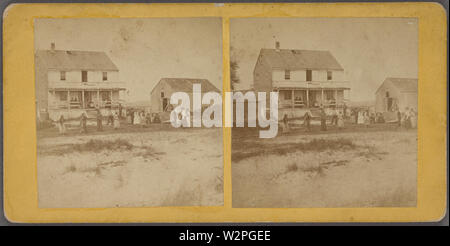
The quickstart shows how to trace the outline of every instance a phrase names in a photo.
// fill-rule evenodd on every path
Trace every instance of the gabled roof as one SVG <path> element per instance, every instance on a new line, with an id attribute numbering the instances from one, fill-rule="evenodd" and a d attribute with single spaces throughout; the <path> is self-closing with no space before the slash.
<path id="1" fill-rule="evenodd" d="M 216 92 L 220 92 L 213 84 L 206 79 L 202 79 L 180 78 L 163 78 L 158 82 L 161 83 L 167 83 L 174 91 L 183 92 L 192 92 L 193 88 L 193 84 L 198 83 L 200 83 L 202 92 L 208 92 L 212 91 Z"/>
<path id="2" fill-rule="evenodd" d="M 36 59 L 38 59 L 45 64 L 47 68 L 53 69 L 64 70 L 99 70 L 118 71 L 118 69 L 105 52 L 89 51 L 76 51 L 54 50 L 38 50 L 36 53 Z"/>
<path id="3" fill-rule="evenodd" d="M 418 80 L 413 78 L 393 78 L 389 77 L 384 80 L 384 81 L 377 90 L 377 91 L 386 83 L 390 83 L 395 87 L 401 92 L 417 92 L 418 90 L 417 85 L 418 87 Z"/>
<path id="4" fill-rule="evenodd" d="M 335 58 L 329 51 L 307 50 L 276 49 L 261 49 L 260 53 L 260 57 L 267 62 L 272 69 L 277 69 L 300 70 L 306 69 L 317 70 L 344 70 Z"/>

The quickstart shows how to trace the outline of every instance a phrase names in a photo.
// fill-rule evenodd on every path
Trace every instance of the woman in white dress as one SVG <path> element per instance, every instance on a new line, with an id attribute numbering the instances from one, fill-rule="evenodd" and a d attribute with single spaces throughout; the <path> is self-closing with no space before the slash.
<path id="1" fill-rule="evenodd" d="M 113 121 L 113 123 L 114 129 L 118 129 L 120 126 L 119 116 L 117 112 L 115 112 L 113 118 L 114 116 Z"/>
<path id="2" fill-rule="evenodd" d="M 337 117 L 337 125 L 339 129 L 342 129 L 344 126 L 344 116 L 342 112 L 339 112 L 339 113 Z"/>
<path id="3" fill-rule="evenodd" d="M 357 124 L 364 124 L 364 118 L 363 113 L 362 111 L 358 111 L 357 120 Z"/>
<path id="4" fill-rule="evenodd" d="M 417 117 L 416 113 L 412 107 L 410 110 L 410 112 L 409 117 L 410 115 L 411 128 L 413 128 L 413 129 L 417 127 Z"/>
<path id="5" fill-rule="evenodd" d="M 140 117 L 139 112 L 135 111 L 134 114 L 134 124 L 136 125 L 140 125 L 141 121 Z"/>

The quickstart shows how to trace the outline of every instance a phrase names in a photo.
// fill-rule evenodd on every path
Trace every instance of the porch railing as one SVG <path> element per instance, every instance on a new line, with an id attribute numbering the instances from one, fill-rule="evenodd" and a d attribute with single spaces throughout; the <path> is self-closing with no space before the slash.
<path id="1" fill-rule="evenodd" d="M 49 109 L 81 109 L 98 108 L 96 107 L 105 108 L 118 108 L 119 104 L 123 104 L 123 100 L 106 100 L 98 102 L 96 101 L 87 102 L 73 101 L 67 102 L 69 101 L 61 101 L 53 102 L 49 103 Z"/>

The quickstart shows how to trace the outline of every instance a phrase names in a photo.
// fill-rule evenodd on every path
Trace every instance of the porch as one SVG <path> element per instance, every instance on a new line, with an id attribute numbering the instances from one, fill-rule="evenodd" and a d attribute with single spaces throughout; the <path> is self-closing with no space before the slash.
<path id="1" fill-rule="evenodd" d="M 113 90 L 115 89 L 107 90 L 59 90 L 55 89 L 49 91 L 49 110 L 64 109 L 69 110 L 81 109 L 110 108 L 118 108 L 121 101 L 119 98 L 119 90 Z"/>
<path id="2" fill-rule="evenodd" d="M 287 88 L 281 88 L 273 90 L 279 92 L 279 109 L 296 109 L 309 108 L 330 107 L 343 107 L 345 103 L 344 94 L 344 89 L 309 89 Z"/>

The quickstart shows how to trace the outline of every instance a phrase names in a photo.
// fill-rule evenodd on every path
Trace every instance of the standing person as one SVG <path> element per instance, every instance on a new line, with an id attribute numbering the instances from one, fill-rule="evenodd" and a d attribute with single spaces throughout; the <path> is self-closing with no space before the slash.
<path id="1" fill-rule="evenodd" d="M 63 115 L 61 114 L 57 124 L 58 124 L 59 132 L 60 134 L 65 135 L 66 129 L 64 124 L 65 120 Z"/>
<path id="2" fill-rule="evenodd" d="M 115 130 L 119 129 L 120 127 L 120 120 L 119 116 L 117 112 L 115 112 L 113 118 L 113 126 Z"/>
<path id="3" fill-rule="evenodd" d="M 130 114 L 131 122 L 132 126 L 134 123 L 134 119 L 135 113 L 132 107 L 129 112 Z"/>
<path id="4" fill-rule="evenodd" d="M 410 111 L 408 107 L 405 108 L 404 117 L 404 125 L 406 129 L 410 129 L 411 127 L 410 115 Z"/>
<path id="5" fill-rule="evenodd" d="M 365 126 L 368 127 L 370 126 L 370 118 L 369 113 L 367 110 L 365 113 L 364 111 L 364 115 L 363 118 Z"/>
<path id="6" fill-rule="evenodd" d="M 288 118 L 287 114 L 284 114 L 283 119 L 283 131 L 284 133 L 288 133 L 289 131 L 289 125 Z"/>
<path id="7" fill-rule="evenodd" d="M 190 124 L 190 110 L 186 108 L 185 107 L 182 111 L 182 117 L 183 125 L 185 124 L 187 126 L 191 125 Z"/>
<path id="8" fill-rule="evenodd" d="M 402 119 L 402 115 L 399 109 L 397 109 L 397 115 L 398 127 L 401 127 Z"/>
<path id="9" fill-rule="evenodd" d="M 146 115 L 146 122 L 147 126 L 151 124 L 151 116 L 149 112 L 147 112 Z"/>
<path id="10" fill-rule="evenodd" d="M 337 125 L 337 111 L 338 110 L 334 109 L 332 111 L 332 116 L 331 125 Z"/>
<path id="11" fill-rule="evenodd" d="M 114 116 L 112 111 L 110 109 L 108 112 L 108 119 L 107 124 L 113 126 Z"/>
<path id="12" fill-rule="evenodd" d="M 101 131 L 103 130 L 102 125 L 102 117 L 101 112 L 98 108 L 96 111 L 97 111 L 97 131 Z"/>
<path id="13" fill-rule="evenodd" d="M 344 114 L 341 112 L 339 112 L 337 121 L 337 125 L 339 129 L 342 129 L 344 126 Z"/>
<path id="14" fill-rule="evenodd" d="M 327 130 L 326 121 L 326 114 L 324 109 L 322 108 L 320 113 L 321 123 L 321 131 L 325 131 Z"/>
<path id="15" fill-rule="evenodd" d="M 140 112 L 136 111 L 134 113 L 134 124 L 136 125 L 140 125 L 140 121 L 141 123 L 140 118 L 139 113 Z"/>
<path id="16" fill-rule="evenodd" d="M 122 118 L 122 106 L 119 102 L 118 108 L 119 106 L 119 115 L 118 113 L 119 118 Z"/>
<path id="17" fill-rule="evenodd" d="M 414 109 L 412 107 L 410 110 L 410 116 L 411 128 L 415 129 L 417 126 L 417 115 Z"/>
<path id="18" fill-rule="evenodd" d="M 80 133 L 87 133 L 87 117 L 85 112 L 83 112 L 80 119 Z"/>
<path id="19" fill-rule="evenodd" d="M 145 112 L 143 111 L 142 110 L 140 115 L 141 121 L 141 126 L 144 127 L 146 126 L 146 123 Z"/>
<path id="20" fill-rule="evenodd" d="M 311 116 L 309 112 L 310 111 L 306 111 L 306 113 L 304 115 L 304 123 L 306 127 L 307 131 L 310 131 L 310 126 Z"/>
<path id="21" fill-rule="evenodd" d="M 358 111 L 357 118 L 357 124 L 364 124 L 364 116 L 362 111 Z"/>

